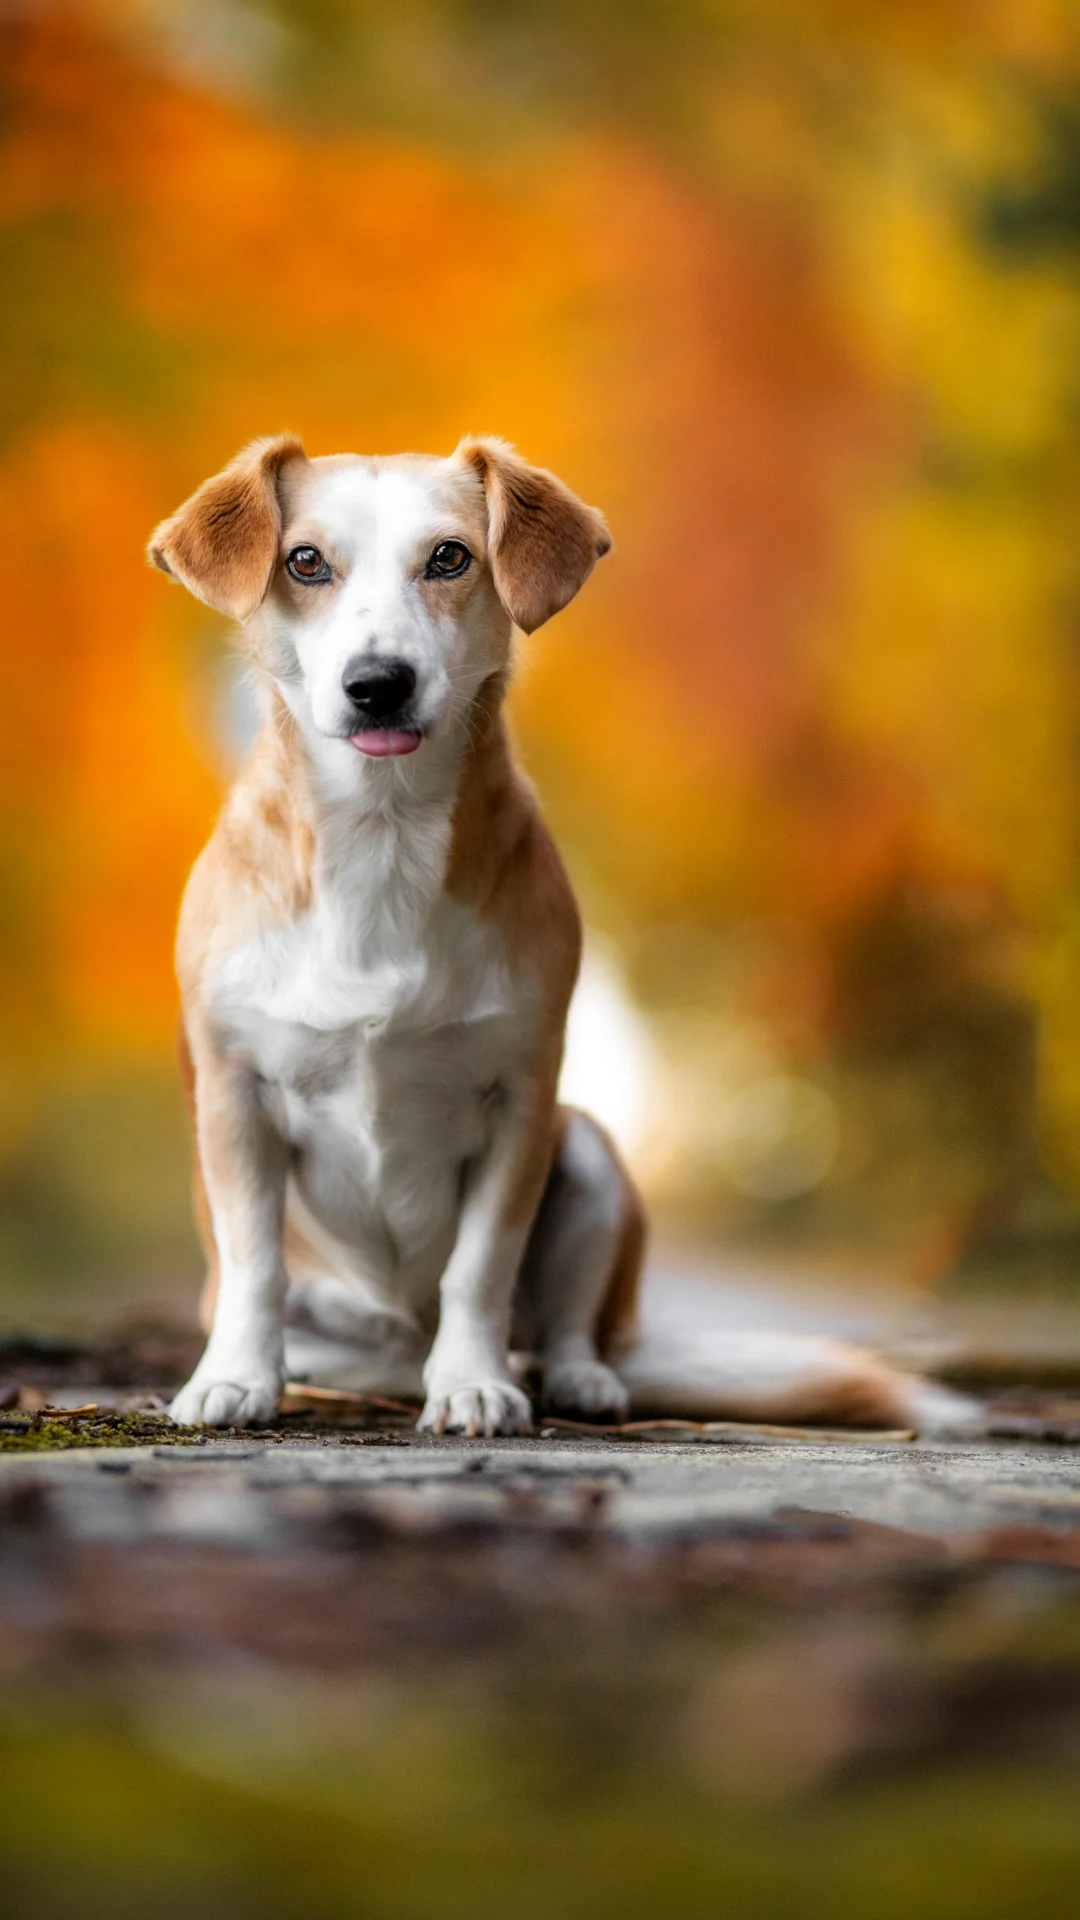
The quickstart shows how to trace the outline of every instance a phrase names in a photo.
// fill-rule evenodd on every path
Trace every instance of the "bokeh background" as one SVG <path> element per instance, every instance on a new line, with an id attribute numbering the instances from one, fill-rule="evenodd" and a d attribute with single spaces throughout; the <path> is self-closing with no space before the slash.
<path id="1" fill-rule="evenodd" d="M 130 1298 L 191 1301 L 198 1278 L 174 1051 L 173 927 L 179 891 L 243 744 L 246 710 L 221 623 L 144 567 L 149 528 L 251 435 L 295 428 L 313 451 L 449 450 L 466 430 L 501 432 L 607 510 L 618 547 L 577 604 L 527 645 L 513 705 L 517 736 L 580 888 L 592 939 L 568 1079 L 615 1124 L 651 1194 L 662 1243 L 900 1276 L 907 1285 L 1067 1289 L 1080 1269 L 1080 14 L 1071 0 L 184 0 L 40 4 L 1 8 L 0 641 L 0 1307 L 8 1319 L 80 1323 Z"/>

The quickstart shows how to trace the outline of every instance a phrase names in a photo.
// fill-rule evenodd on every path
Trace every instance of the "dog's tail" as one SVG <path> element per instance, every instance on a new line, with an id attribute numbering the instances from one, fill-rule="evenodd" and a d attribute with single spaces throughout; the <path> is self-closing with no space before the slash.
<path id="1" fill-rule="evenodd" d="M 941 1385 L 897 1371 L 868 1352 L 834 1340 L 795 1333 L 662 1329 L 647 1329 L 638 1345 L 616 1362 L 619 1375 L 629 1391 L 632 1418 L 653 1416 L 870 1428 L 913 1429 L 921 1433 L 960 1431 L 979 1420 L 978 1405 Z"/>
<path id="2" fill-rule="evenodd" d="M 585 1120 L 609 1161 L 611 1187 L 618 1195 L 620 1228 L 595 1330 L 598 1349 L 628 1390 L 630 1416 L 914 1430 L 939 1433 L 977 1429 L 983 1413 L 978 1404 L 938 1384 L 901 1372 L 863 1348 L 774 1325 L 778 1307 L 786 1319 L 794 1302 L 779 1302 L 743 1282 L 722 1288 L 688 1274 L 668 1272 L 645 1264 L 646 1220 L 643 1204 L 612 1140 L 589 1117 Z M 748 1314 L 764 1317 L 764 1329 L 747 1330 Z"/>

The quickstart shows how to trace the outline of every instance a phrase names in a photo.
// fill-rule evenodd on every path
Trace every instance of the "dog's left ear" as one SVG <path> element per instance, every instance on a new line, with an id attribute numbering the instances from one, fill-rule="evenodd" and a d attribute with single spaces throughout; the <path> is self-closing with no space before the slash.
<path id="1" fill-rule="evenodd" d="M 484 486 L 488 508 L 490 564 L 499 598 L 515 624 L 529 634 L 565 607 L 583 586 L 597 560 L 609 551 L 612 544 L 603 515 L 577 498 L 554 474 L 530 466 L 503 440 L 487 437 L 463 439 L 454 456 L 477 474 Z"/>
<path id="2" fill-rule="evenodd" d="M 300 441 L 290 434 L 252 442 L 222 471 L 207 481 L 170 517 L 157 526 L 148 546 L 148 557 L 155 566 L 182 583 L 200 600 L 226 615 L 243 622 L 258 608 L 267 590 L 277 561 L 282 522 L 277 484 L 284 464 L 291 459 L 307 459 Z"/>

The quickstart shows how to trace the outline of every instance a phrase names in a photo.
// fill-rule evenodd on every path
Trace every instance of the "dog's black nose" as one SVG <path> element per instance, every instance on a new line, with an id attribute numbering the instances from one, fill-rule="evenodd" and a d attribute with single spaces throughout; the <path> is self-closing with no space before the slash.
<path id="1" fill-rule="evenodd" d="M 416 675 L 413 668 L 402 660 L 368 655 L 355 658 L 346 665 L 342 681 L 345 693 L 357 708 L 370 719 L 378 721 L 399 713 L 415 689 Z"/>

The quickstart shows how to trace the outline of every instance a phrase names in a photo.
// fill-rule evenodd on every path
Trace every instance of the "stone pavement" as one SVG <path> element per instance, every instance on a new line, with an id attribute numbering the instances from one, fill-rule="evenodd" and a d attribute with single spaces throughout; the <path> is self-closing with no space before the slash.
<path id="1" fill-rule="evenodd" d="M 888 1441 L 674 1440 L 446 1439 L 370 1433 L 277 1439 L 208 1436 L 204 1444 L 0 1455 L 0 1497 L 14 1485 L 47 1491 L 59 1527 L 73 1539 L 198 1538 L 254 1545 L 274 1531 L 269 1517 L 284 1499 L 331 1511 L 336 1500 L 361 1501 L 374 1520 L 406 1530 L 529 1523 L 535 1527 L 586 1525 L 623 1541 L 686 1542 L 798 1510 L 950 1539 L 1028 1521 L 1080 1532 L 1080 1448 L 1003 1443 L 946 1445 Z"/>
<path id="2" fill-rule="evenodd" d="M 1080 1399 L 1067 1366 L 1069 1327 L 1042 1330 L 1035 1389 L 997 1390 L 980 1436 L 949 1444 L 869 1437 L 551 1431 L 518 1441 L 420 1437 L 405 1411 L 296 1402 L 265 1434 L 185 1434 L 133 1409 L 153 1403 L 138 1382 L 182 1378 L 199 1343 L 142 1329 L 79 1350 L 27 1337 L 7 1342 L 0 1393 L 0 1867 L 6 1908 L 74 1920 L 319 1920 L 663 1920 L 1040 1920 L 1075 1910 L 1080 1857 Z M 971 1335 L 882 1302 L 835 1306 L 775 1295 L 774 1322 L 932 1345 Z M 1012 1328 L 980 1328 L 982 1354 L 1017 1350 Z M 728 1288 L 730 1322 L 765 1309 Z M 689 1282 L 676 1304 L 683 1320 L 695 1309 Z"/>
<path id="3" fill-rule="evenodd" d="M 425 1438 L 399 1428 L 298 1431 L 286 1421 L 266 1436 L 204 1436 L 197 1442 L 0 1453 L 0 1870 L 11 1910 L 109 1919 L 308 1920 L 328 1912 L 352 1920 L 646 1920 L 793 1920 L 1033 1920 L 1074 1911 L 1080 1864 L 1080 1447 L 1003 1441 L 949 1446 L 866 1440 L 546 1438 L 494 1441 Z"/>

